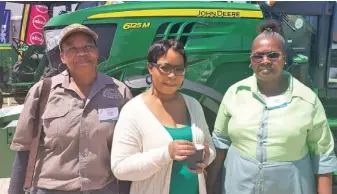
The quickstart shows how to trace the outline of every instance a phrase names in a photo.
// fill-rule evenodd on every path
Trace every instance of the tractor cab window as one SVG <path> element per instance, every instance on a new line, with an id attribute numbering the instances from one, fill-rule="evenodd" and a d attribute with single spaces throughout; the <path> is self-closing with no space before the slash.
<path id="1" fill-rule="evenodd" d="M 98 34 L 98 36 L 97 45 L 99 49 L 99 63 L 101 63 L 105 61 L 109 58 L 110 52 L 117 27 L 117 24 L 87 24 L 85 25 Z M 61 62 L 59 55 L 60 55 L 60 51 L 58 47 L 58 42 L 60 38 L 59 36 L 61 31 L 64 26 L 61 27 L 51 28 L 46 29 L 44 33 L 45 34 L 45 38 L 48 60 L 49 58 L 50 63 L 54 69 L 59 69 L 59 65 Z"/>
<path id="2" fill-rule="evenodd" d="M 105 61 L 109 58 L 112 45 L 116 31 L 117 27 L 117 24 L 88 24 L 86 26 L 88 27 L 92 30 L 96 32 L 98 36 L 97 45 L 99 49 L 99 63 L 101 63 Z"/>
<path id="3" fill-rule="evenodd" d="M 271 13 L 265 12 L 265 18 L 270 19 L 274 19 L 278 20 L 281 24 L 282 34 L 286 42 L 285 48 L 287 55 L 287 62 L 285 66 L 285 70 L 291 72 L 294 77 L 295 77 L 303 83 L 309 86 L 311 83 L 311 70 L 315 68 L 310 68 L 311 66 L 314 67 L 315 55 L 316 55 L 315 51 L 317 34 L 318 18 L 317 16 L 292 15 L 280 13 Z"/>
<path id="4" fill-rule="evenodd" d="M 335 10 L 333 17 L 332 32 L 331 36 L 330 59 L 329 65 L 328 82 L 328 86 L 330 87 L 337 88 L 337 9 L 333 9 Z"/>

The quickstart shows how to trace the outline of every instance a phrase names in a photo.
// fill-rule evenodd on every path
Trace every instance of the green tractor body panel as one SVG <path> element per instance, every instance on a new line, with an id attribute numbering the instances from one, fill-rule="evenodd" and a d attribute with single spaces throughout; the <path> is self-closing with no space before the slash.
<path id="1" fill-rule="evenodd" d="M 0 168 L 0 178 L 6 178 L 10 177 L 15 152 L 14 152 L 10 150 L 10 145 L 14 135 L 16 126 L 17 125 L 17 121 L 21 112 L 23 108 L 23 105 L 18 105 L 20 106 L 8 107 L 0 109 L 0 152 L 2 156 L 2 160 Z"/>

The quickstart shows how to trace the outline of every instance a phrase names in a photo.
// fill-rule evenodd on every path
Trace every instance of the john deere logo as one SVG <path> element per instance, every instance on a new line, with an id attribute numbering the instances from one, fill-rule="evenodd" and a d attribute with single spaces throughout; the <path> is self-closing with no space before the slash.
<path id="1" fill-rule="evenodd" d="M 123 29 L 127 30 L 130 29 L 134 29 L 145 28 L 149 28 L 151 24 L 150 22 L 146 23 L 126 23 L 123 25 Z"/>
<path id="2" fill-rule="evenodd" d="M 218 10 L 212 11 L 214 10 L 210 11 L 204 11 L 200 10 L 197 16 L 200 17 L 231 17 L 236 18 L 240 17 L 240 12 L 238 11 L 226 11 Z"/>

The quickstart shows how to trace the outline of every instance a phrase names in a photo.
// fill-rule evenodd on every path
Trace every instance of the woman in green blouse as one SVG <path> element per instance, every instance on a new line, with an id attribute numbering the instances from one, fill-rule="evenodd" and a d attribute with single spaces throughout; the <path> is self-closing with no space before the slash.
<path id="1" fill-rule="evenodd" d="M 183 83 L 184 77 L 186 70 L 186 56 L 183 46 L 176 40 L 160 40 L 152 45 L 149 50 L 147 59 L 148 63 L 147 66 L 150 74 L 147 80 L 152 86 L 145 92 L 137 96 L 128 102 L 123 108 L 121 112 L 115 129 L 111 155 L 112 170 L 114 174 L 118 179 L 132 181 L 130 194 L 206 194 L 206 187 L 204 173 L 205 167 L 211 163 L 215 156 L 215 151 L 204 115 L 202 107 L 199 102 L 195 99 L 178 91 Z M 198 164 L 197 170 L 188 169 L 187 160 L 192 154 L 196 153 L 196 148 L 198 144 L 204 145 L 203 159 Z"/>
<path id="2" fill-rule="evenodd" d="M 313 91 L 294 78 L 290 73 L 283 71 L 286 56 L 285 49 L 285 41 L 280 34 L 280 25 L 275 21 L 268 21 L 259 27 L 260 33 L 252 43 L 251 66 L 254 71 L 254 75 L 236 83 L 229 88 L 224 97 L 218 113 L 213 134 L 213 141 L 217 150 L 217 158 L 208 174 L 210 178 L 215 178 L 224 164 L 225 168 L 225 180 L 223 186 L 223 193 L 232 194 L 332 194 L 332 172 L 337 170 L 337 162 L 334 150 L 334 141 L 322 104 Z M 215 180 L 209 179 L 209 194 L 213 194 L 211 190 Z"/>

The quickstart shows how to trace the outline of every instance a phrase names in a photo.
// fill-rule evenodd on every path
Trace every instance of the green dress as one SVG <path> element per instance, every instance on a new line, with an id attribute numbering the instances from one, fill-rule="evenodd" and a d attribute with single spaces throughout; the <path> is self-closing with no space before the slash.
<path id="1" fill-rule="evenodd" d="M 170 190 L 169 194 L 198 194 L 199 189 L 198 186 L 198 176 L 187 169 L 187 164 L 186 160 L 182 161 L 174 161 L 173 163 L 171 175 Z M 165 127 L 168 132 L 172 137 L 173 140 L 187 140 L 192 142 L 192 130 L 191 128 L 188 124 L 187 126 L 180 128 L 175 128 Z"/>

